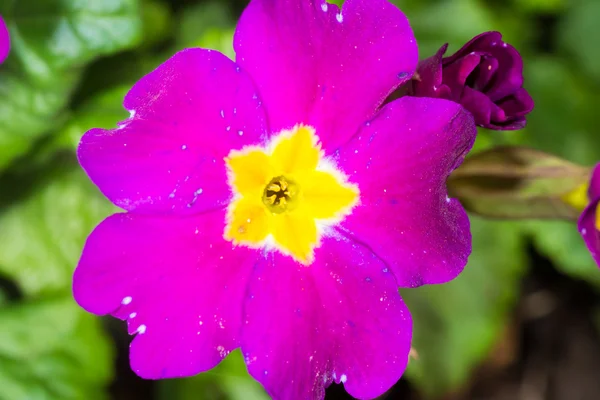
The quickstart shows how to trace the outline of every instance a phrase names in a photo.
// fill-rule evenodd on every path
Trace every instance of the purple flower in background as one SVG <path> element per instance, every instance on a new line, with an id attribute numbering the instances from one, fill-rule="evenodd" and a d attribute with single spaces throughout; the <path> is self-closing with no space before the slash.
<path id="1" fill-rule="evenodd" d="M 10 48 L 10 41 L 8 29 L 2 17 L 0 15 L 0 65 L 7 58 Z"/>
<path id="2" fill-rule="evenodd" d="M 473 114 L 476 124 L 486 128 L 498 130 L 514 130 L 523 128 L 526 123 L 526 115 L 533 109 L 534 103 L 527 91 L 523 87 L 523 63 L 519 52 L 512 46 L 502 41 L 502 35 L 498 32 L 486 32 L 475 37 L 452 56 L 443 58 L 448 46 L 446 43 L 435 55 L 420 62 L 409 93 L 416 96 L 444 98 L 460 103 Z"/>
<path id="3" fill-rule="evenodd" d="M 587 191 L 587 205 L 581 215 L 578 222 L 578 229 L 584 240 L 596 263 L 600 266 L 600 216 L 598 213 L 598 205 L 600 201 L 600 163 L 594 167 Z"/>
<path id="4" fill-rule="evenodd" d="M 113 130 L 92 129 L 83 136 L 77 153 L 81 164 L 101 192 L 126 212 L 109 216 L 90 234 L 74 276 L 73 288 L 76 301 L 90 313 L 111 315 L 127 320 L 129 332 L 136 335 L 131 345 L 131 366 L 139 376 L 155 379 L 188 376 L 213 368 L 232 350 L 240 347 L 250 374 L 263 384 L 269 394 L 278 399 L 321 399 L 331 382 L 342 383 L 354 398 L 374 398 L 387 391 L 399 378 L 407 365 L 412 333 L 411 317 L 396 289 L 449 281 L 462 271 L 472 248 L 468 218 L 458 201 L 447 197 L 446 180 L 473 145 L 476 131 L 472 116 L 456 103 L 442 99 L 405 97 L 381 106 L 391 92 L 411 77 L 417 65 L 417 44 L 403 12 L 384 0 L 347 0 L 342 10 L 331 4 L 306 0 L 253 0 L 241 16 L 234 38 L 236 63 L 215 51 L 194 48 L 179 52 L 133 86 L 123 102 L 132 115 Z"/>

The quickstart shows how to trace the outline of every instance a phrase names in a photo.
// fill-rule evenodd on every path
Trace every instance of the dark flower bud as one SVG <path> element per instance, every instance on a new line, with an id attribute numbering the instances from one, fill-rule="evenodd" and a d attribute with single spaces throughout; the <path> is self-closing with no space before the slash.
<path id="1" fill-rule="evenodd" d="M 448 45 L 443 45 L 435 55 L 420 62 L 408 92 L 412 95 L 422 97 L 435 97 L 447 99 L 460 103 L 473 114 L 477 125 L 494 130 L 514 130 L 523 128 L 526 123 L 525 116 L 533 109 L 534 103 L 531 97 L 523 87 L 523 61 L 518 51 L 512 46 L 502 41 L 502 35 L 498 32 L 486 32 L 475 37 L 452 56 L 443 58 Z"/>

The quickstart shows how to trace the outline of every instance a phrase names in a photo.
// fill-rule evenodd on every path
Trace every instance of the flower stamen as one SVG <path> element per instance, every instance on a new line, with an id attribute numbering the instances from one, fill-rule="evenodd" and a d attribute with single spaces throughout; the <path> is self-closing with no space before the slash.
<path id="1" fill-rule="evenodd" d="M 283 176 L 279 176 L 272 179 L 267 185 L 264 190 L 263 197 L 263 202 L 270 211 L 277 214 L 282 213 L 290 209 L 290 206 L 294 205 L 298 192 L 296 183 Z"/>

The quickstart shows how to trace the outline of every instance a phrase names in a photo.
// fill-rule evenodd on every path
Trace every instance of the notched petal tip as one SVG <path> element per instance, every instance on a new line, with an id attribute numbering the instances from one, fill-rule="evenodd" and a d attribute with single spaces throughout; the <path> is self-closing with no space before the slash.
<path id="1" fill-rule="evenodd" d="M 370 254 L 369 250 L 357 244 L 352 243 L 343 237 L 328 238 L 316 252 L 316 262 L 309 268 L 299 268 L 287 258 L 277 254 L 257 266 L 248 291 L 254 295 L 246 304 L 246 321 L 242 333 L 242 351 L 247 357 L 248 370 L 253 377 L 263 384 L 270 395 L 278 399 L 323 399 L 326 389 L 332 382 L 343 383 L 348 393 L 357 398 L 374 398 L 381 395 L 398 380 L 406 368 L 412 333 L 412 319 L 397 291 L 394 278 L 381 262 Z M 294 282 L 281 290 L 281 282 Z M 362 268 L 353 268 L 358 262 Z"/>
<path id="2" fill-rule="evenodd" d="M 224 159 L 231 151 L 262 140 L 266 134 L 266 119 L 263 108 L 257 107 L 258 96 L 251 80 L 238 66 L 221 53 L 202 49 L 187 49 L 177 53 L 135 84 L 125 97 L 124 107 L 132 113 L 130 117 L 111 130 L 94 129 L 83 135 L 78 148 L 79 161 L 91 179 L 113 204 L 128 211 L 153 212 L 182 215 L 211 210 L 225 206 L 231 195 Z"/>
<path id="3" fill-rule="evenodd" d="M 268 111 L 271 128 L 274 132 L 289 128 L 302 121 L 315 127 L 326 153 L 332 152 L 356 133 L 362 123 L 373 116 L 386 98 L 397 86 L 412 77 L 418 61 L 417 45 L 406 16 L 395 6 L 386 0 L 347 0 L 341 11 L 334 5 L 316 1 L 278 0 L 253 0 L 243 13 L 236 30 L 234 44 L 237 62 L 250 72 L 260 91 Z"/>

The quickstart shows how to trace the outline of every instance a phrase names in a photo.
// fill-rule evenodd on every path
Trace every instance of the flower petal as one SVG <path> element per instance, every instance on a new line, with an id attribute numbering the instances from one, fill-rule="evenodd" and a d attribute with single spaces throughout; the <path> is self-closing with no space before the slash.
<path id="1" fill-rule="evenodd" d="M 597 163 L 594 167 L 591 175 L 590 182 L 588 190 L 588 195 L 589 199 L 593 199 L 600 198 L 600 163 Z"/>
<path id="2" fill-rule="evenodd" d="M 452 96 L 451 100 L 458 102 L 469 77 L 480 63 L 482 57 L 476 53 L 472 53 L 453 63 L 443 67 L 443 82 L 450 88 Z"/>
<path id="3" fill-rule="evenodd" d="M 314 126 L 326 152 L 332 152 L 356 133 L 361 123 L 371 117 L 393 89 L 411 77 L 418 61 L 417 48 L 412 31 L 406 18 L 400 10 L 386 0 L 346 0 L 341 12 L 337 6 L 316 0 L 253 0 L 242 15 L 234 39 L 237 62 L 251 74 L 265 103 L 272 132 L 291 128 L 299 122 Z"/>
<path id="4" fill-rule="evenodd" d="M 600 232 L 597 225 L 597 210 L 600 199 L 596 198 L 589 204 L 581 215 L 578 222 L 578 229 L 587 247 L 596 263 L 600 266 Z"/>
<path id="5" fill-rule="evenodd" d="M 449 281 L 458 275 L 464 267 L 471 250 L 471 239 L 467 215 L 458 201 L 447 198 L 446 180 L 451 172 L 459 165 L 474 142 L 476 131 L 472 116 L 459 105 L 446 100 L 427 98 L 404 97 L 387 105 L 375 119 L 366 125 L 356 138 L 345 146 L 339 154 L 338 165 L 344 169 L 351 182 L 357 184 L 360 191 L 360 202 L 338 228 L 357 240 L 365 244 L 387 263 L 395 274 L 400 286 L 409 287 Z"/>
<path id="6" fill-rule="evenodd" d="M 244 244 L 253 247 L 259 247 L 269 234 L 270 230 L 271 218 L 261 201 L 261 197 L 245 196 L 234 201 L 228 208 L 228 219 L 227 227 L 225 231 L 225 238 L 237 244 Z"/>
<path id="7" fill-rule="evenodd" d="M 481 91 L 485 91 L 492 82 L 497 71 L 499 67 L 498 60 L 488 55 L 482 54 L 482 60 L 474 73 L 473 81 L 472 86 L 477 90 Z"/>
<path id="8" fill-rule="evenodd" d="M 491 128 L 498 130 L 516 130 L 524 128 L 526 124 L 526 115 L 531 112 L 534 106 L 534 102 L 528 92 L 524 88 L 520 88 L 513 95 L 509 96 L 498 102 L 498 106 L 503 110 L 506 116 L 505 121 L 492 121 Z"/>
<path id="9" fill-rule="evenodd" d="M 355 204 L 358 197 L 358 193 L 357 189 L 338 177 L 328 172 L 320 171 L 315 171 L 302 177 L 300 181 L 302 189 L 302 200 L 301 205 L 305 212 L 313 218 L 320 219 L 334 219 L 340 217 L 348 212 L 349 208 Z"/>
<path id="10" fill-rule="evenodd" d="M 10 49 L 10 38 L 8 29 L 4 21 L 0 15 L 0 64 L 6 59 L 9 53 Z"/>
<path id="11" fill-rule="evenodd" d="M 492 31 L 490 32 L 485 32 L 475 37 L 466 44 L 455 54 L 443 60 L 444 65 L 452 63 L 458 59 L 472 52 L 484 52 L 497 60 L 498 68 L 492 84 L 490 88 L 485 91 L 493 102 L 499 101 L 505 97 L 511 95 L 515 90 L 523 85 L 523 62 L 519 53 L 513 46 L 502 41 L 502 34 L 498 32 Z"/>
<path id="12" fill-rule="evenodd" d="M 243 296 L 257 252 L 237 246 L 233 252 L 233 245 L 222 238 L 225 217 L 224 210 L 212 213 L 186 218 L 153 217 L 133 214 L 115 214 L 101 223 L 89 237 L 74 275 L 73 290 L 76 301 L 86 310 L 99 315 L 108 314 L 128 320 L 129 333 L 138 333 L 131 346 L 131 368 L 141 377 L 155 379 L 159 378 L 189 376 L 212 368 L 229 352 L 238 346 Z"/>
<path id="13" fill-rule="evenodd" d="M 507 119 L 505 112 L 497 105 L 492 102 L 485 94 L 469 87 L 464 87 L 460 102 L 467 111 L 471 112 L 477 125 L 484 127 L 489 128 L 499 125 Z"/>
<path id="14" fill-rule="evenodd" d="M 278 253 L 270 253 L 267 261 L 258 265 L 252 277 L 245 305 L 245 322 L 242 332 L 242 349 L 250 374 L 264 385 L 269 395 L 280 400 L 323 399 L 324 389 L 333 382 L 343 382 L 348 393 L 357 398 L 374 398 L 384 393 L 400 378 L 407 364 L 412 332 L 412 321 L 408 310 L 399 296 L 393 276 L 369 250 L 340 236 L 327 238 L 320 249 L 316 250 L 315 262 L 307 268 Z"/>
<path id="15" fill-rule="evenodd" d="M 248 76 L 230 60 L 218 52 L 200 49 L 188 49 L 178 53 L 134 85 L 124 100 L 124 107 L 132 112 L 132 117 L 121 123 L 119 128 L 111 130 L 94 129 L 86 133 L 81 141 L 78 152 L 80 162 L 92 180 L 113 203 L 129 211 L 193 213 L 225 206 L 231 195 L 223 158 L 233 149 L 263 140 L 266 131 L 264 117 L 257 95 Z"/>
<path id="16" fill-rule="evenodd" d="M 277 174 L 282 174 L 286 175 L 295 173 L 314 170 L 317 166 L 320 156 L 320 146 L 311 128 L 301 126 L 290 131 L 289 135 L 283 134 L 275 140 L 274 147 L 272 154 L 272 162 Z"/>
<path id="17" fill-rule="evenodd" d="M 419 62 L 416 75 L 411 82 L 411 95 L 422 97 L 449 97 L 451 93 L 449 88 L 442 84 L 443 73 L 442 72 L 442 59 L 448 47 L 448 44 L 444 44 L 434 55 Z"/>
<path id="18" fill-rule="evenodd" d="M 249 151 L 233 152 L 226 158 L 226 162 L 229 169 L 230 176 L 229 180 L 235 191 L 242 195 L 259 197 L 260 198 L 265 187 L 274 176 L 274 171 L 270 164 L 270 159 L 268 155 L 260 149 L 250 149 Z"/>
<path id="19" fill-rule="evenodd" d="M 598 206 L 600 202 L 600 162 L 593 167 L 587 194 L 589 199 L 589 203 L 581 215 L 578 222 L 578 228 L 592 256 L 600 268 L 600 222 L 598 216 Z"/>
<path id="20" fill-rule="evenodd" d="M 310 264 L 313 260 L 313 249 L 318 243 L 318 234 L 316 224 L 311 215 L 306 213 L 301 210 L 294 210 L 296 211 L 283 213 L 272 217 L 271 222 L 273 238 L 281 252 L 286 254 L 290 254 L 294 259 L 306 264 Z"/>

